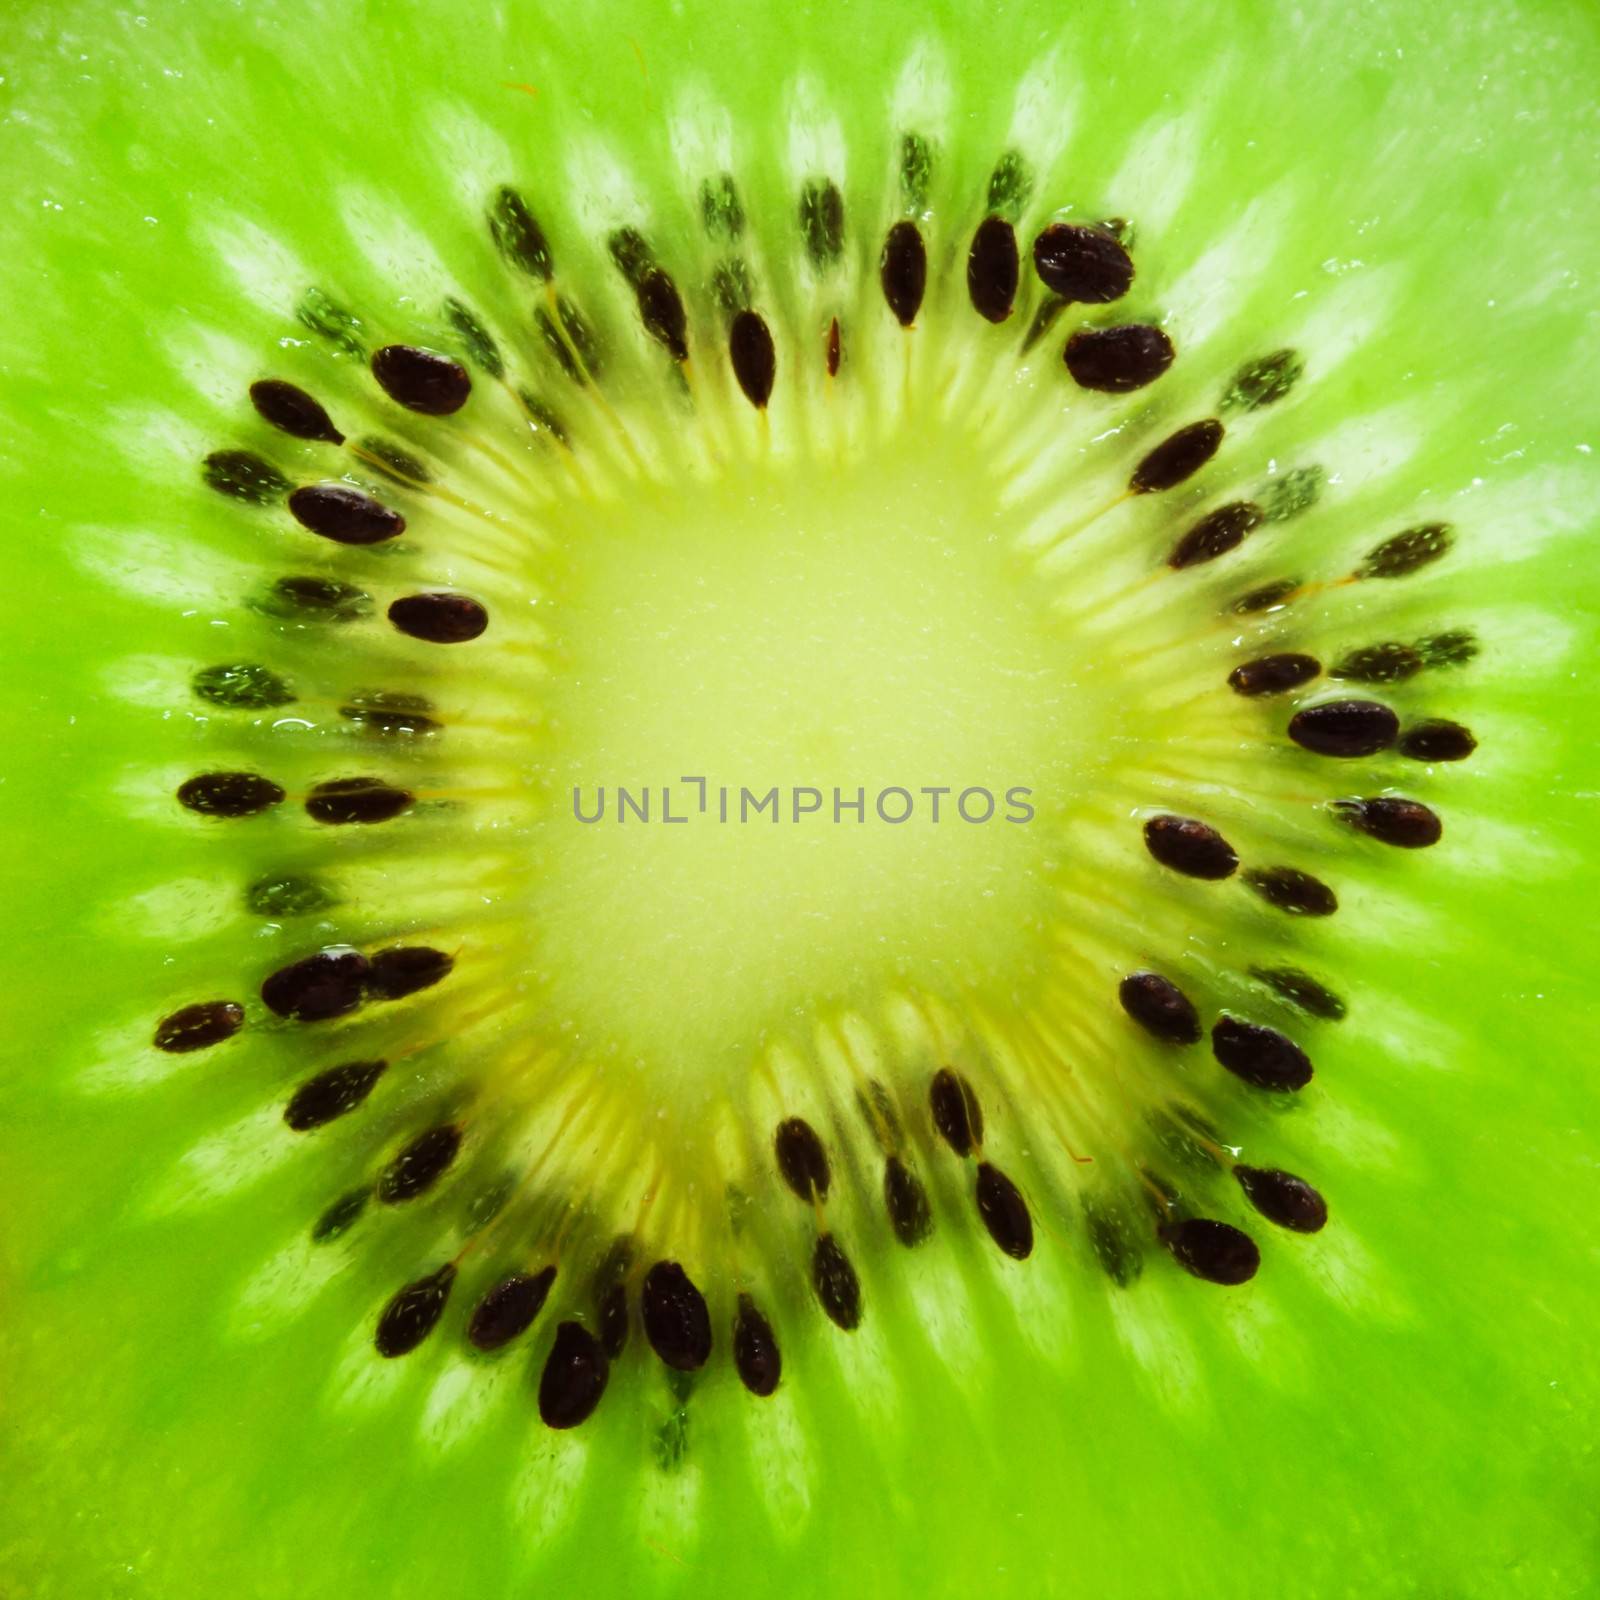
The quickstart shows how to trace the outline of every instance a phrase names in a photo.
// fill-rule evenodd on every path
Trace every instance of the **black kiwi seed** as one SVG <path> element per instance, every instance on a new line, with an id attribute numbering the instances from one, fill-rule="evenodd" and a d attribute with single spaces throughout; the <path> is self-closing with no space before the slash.
<path id="1" fill-rule="evenodd" d="M 167 1015 L 155 1027 L 152 1042 L 154 1047 L 168 1053 L 183 1054 L 211 1047 L 233 1036 L 244 1025 L 245 1015 L 242 1005 L 230 1000 L 214 1000 L 187 1005 Z"/>
<path id="2" fill-rule="evenodd" d="M 1120 1003 L 1128 1016 L 1141 1027 L 1158 1039 L 1185 1046 L 1198 1042 L 1202 1034 L 1200 1019 L 1194 1003 L 1170 980 L 1154 972 L 1141 971 L 1122 978 L 1118 991 Z"/>
<path id="3" fill-rule="evenodd" d="M 444 1124 L 427 1130 L 414 1138 L 398 1153 L 383 1171 L 377 1185 L 377 1197 L 386 1204 L 400 1204 L 421 1196 L 438 1181 L 454 1162 L 462 1142 L 461 1130 L 454 1125 Z"/>
<path id="4" fill-rule="evenodd" d="M 409 792 L 386 785 L 380 780 L 368 777 L 354 777 L 328 781 L 314 786 L 305 803 L 305 810 L 314 820 L 328 825 L 371 824 L 390 820 L 408 808 L 414 799 Z"/>
<path id="5" fill-rule="evenodd" d="M 935 1127 L 955 1154 L 965 1159 L 982 1142 L 983 1120 L 980 1105 L 969 1083 L 949 1067 L 943 1067 L 934 1075 L 930 1088 L 930 1103 Z"/>
<path id="6" fill-rule="evenodd" d="M 406 409 L 427 416 L 453 415 L 465 404 L 471 393 L 471 378 L 464 366 L 447 356 L 415 346 L 391 344 L 377 350 L 370 361 L 373 375 L 388 396 Z"/>
<path id="7" fill-rule="evenodd" d="M 1272 404 L 1286 396 L 1302 378 L 1305 369 L 1303 358 L 1294 349 L 1284 348 L 1248 363 L 1235 374 L 1223 396 L 1221 404 L 1226 409 L 1241 409 L 1253 411 Z"/>
<path id="8" fill-rule="evenodd" d="M 1105 393 L 1128 393 L 1144 387 L 1166 373 L 1175 358 L 1175 349 L 1164 331 L 1149 324 L 1130 324 L 1101 329 L 1079 329 L 1069 337 L 1062 356 L 1072 379 L 1082 388 Z"/>
<path id="9" fill-rule="evenodd" d="M 1369 683 L 1385 683 L 1405 680 L 1423 669 L 1424 663 L 1422 656 L 1408 645 L 1397 642 L 1387 642 L 1355 650 L 1340 658 L 1329 670 L 1331 677 Z"/>
<path id="10" fill-rule="evenodd" d="M 1432 523 L 1411 528 L 1390 537 L 1373 548 L 1357 569 L 1356 576 L 1363 578 L 1392 578 L 1406 576 L 1444 555 L 1451 546 L 1453 535 L 1450 524 Z"/>
<path id="11" fill-rule="evenodd" d="M 1246 593 L 1235 601 L 1230 608 L 1235 614 L 1253 614 L 1278 607 L 1289 599 L 1300 586 L 1300 579 L 1288 578 L 1270 582 Z"/>
<path id="12" fill-rule="evenodd" d="M 1016 1260 L 1024 1260 L 1031 1254 L 1034 1240 L 1032 1221 L 1025 1201 L 1013 1181 L 991 1163 L 983 1162 L 978 1166 L 975 1190 L 977 1209 L 990 1236 L 1003 1253 Z"/>
<path id="13" fill-rule="evenodd" d="M 553 1429 L 567 1429 L 579 1425 L 593 1413 L 603 1395 L 609 1375 L 609 1365 L 604 1351 L 594 1336 L 576 1322 L 566 1321 L 558 1325 L 553 1345 L 542 1370 L 538 1394 L 538 1409 L 542 1421 Z"/>
<path id="14" fill-rule="evenodd" d="M 1272 695 L 1289 691 L 1315 679 L 1321 671 L 1320 663 L 1312 656 L 1296 653 L 1277 653 L 1240 664 L 1230 672 L 1227 682 L 1236 693 L 1248 697 Z"/>
<path id="15" fill-rule="evenodd" d="M 731 174 L 723 173 L 702 182 L 700 193 L 702 221 L 707 234 L 712 237 L 731 242 L 743 233 L 745 217 L 735 181 Z"/>
<path id="16" fill-rule="evenodd" d="M 732 321 L 729 333 L 730 360 L 737 382 L 748 400 L 758 409 L 764 409 L 769 401 L 775 382 L 776 357 L 773 339 L 765 320 L 755 311 L 745 309 L 737 312 Z"/>
<path id="17" fill-rule="evenodd" d="M 830 377 L 836 376 L 840 368 L 842 357 L 841 330 L 838 317 L 834 317 L 831 321 L 826 340 L 826 369 Z"/>
<path id="18" fill-rule="evenodd" d="M 824 1199 L 829 1192 L 830 1170 L 826 1153 L 815 1130 L 802 1118 L 787 1118 L 778 1125 L 775 1136 L 775 1150 L 780 1172 L 791 1189 L 801 1200 Z"/>
<path id="19" fill-rule="evenodd" d="M 380 1315 L 375 1336 L 375 1345 L 379 1354 L 387 1359 L 407 1354 L 419 1346 L 435 1328 L 443 1313 L 456 1277 L 456 1267 L 447 1262 L 435 1271 L 406 1285 L 391 1298 Z"/>
<path id="20" fill-rule="evenodd" d="M 1206 1281 L 1227 1286 L 1242 1284 L 1253 1278 L 1259 1266 L 1259 1249 L 1249 1236 L 1231 1225 L 1211 1219 L 1190 1218 L 1164 1225 L 1158 1232 L 1162 1242 L 1179 1265 L 1193 1275 Z"/>
<path id="21" fill-rule="evenodd" d="M 648 242 L 638 230 L 629 225 L 613 231 L 607 238 L 607 250 L 614 264 L 631 285 L 637 289 L 647 272 L 656 264 L 654 254 Z"/>
<path id="22" fill-rule="evenodd" d="M 1343 1000 L 1310 975 L 1295 968 L 1251 968 L 1251 976 L 1265 984 L 1282 998 L 1309 1014 L 1324 1020 L 1340 1021 L 1347 1015 L 1347 1008 Z"/>
<path id="23" fill-rule="evenodd" d="M 967 267 L 967 283 L 972 306 L 986 320 L 997 325 L 1007 320 L 1012 312 L 1020 276 L 1019 252 L 1014 227 L 1000 216 L 989 216 L 977 227 L 969 252 Z"/>
<path id="24" fill-rule="evenodd" d="M 454 959 L 444 952 L 425 946 L 392 946 L 375 953 L 371 958 L 365 981 L 369 995 L 376 1000 L 393 1001 L 435 985 L 453 970 Z"/>
<path id="25" fill-rule="evenodd" d="M 535 1274 L 519 1272 L 505 1276 L 484 1293 L 473 1310 L 467 1332 L 468 1341 L 479 1350 L 487 1352 L 500 1349 L 526 1331 L 543 1307 L 556 1276 L 556 1267 L 548 1266 Z"/>
<path id="26" fill-rule="evenodd" d="M 654 1264 L 646 1273 L 641 1288 L 641 1315 L 647 1339 L 659 1358 L 668 1366 L 679 1371 L 694 1371 L 704 1365 L 712 1350 L 712 1332 L 707 1305 L 701 1293 L 678 1262 L 662 1260 Z"/>
<path id="27" fill-rule="evenodd" d="M 202 473 L 205 483 L 215 491 L 249 504 L 263 505 L 282 496 L 290 487 L 290 481 L 272 465 L 256 454 L 242 450 L 226 450 L 212 453 L 204 459 Z"/>
<path id="28" fill-rule="evenodd" d="M 901 136 L 900 183 L 907 208 L 914 212 L 921 212 L 926 205 L 933 164 L 932 148 L 926 138 L 916 132 L 908 132 Z"/>
<path id="29" fill-rule="evenodd" d="M 447 297 L 442 305 L 446 319 L 461 339 L 473 361 L 493 378 L 503 378 L 505 371 L 505 364 L 498 347 L 491 335 L 473 310 L 458 299 Z"/>
<path id="30" fill-rule="evenodd" d="M 818 1236 L 812 1259 L 812 1282 L 819 1301 L 828 1317 L 842 1330 L 851 1331 L 859 1325 L 862 1311 L 860 1282 L 854 1268 L 844 1251 L 830 1232 Z"/>
<path id="31" fill-rule="evenodd" d="M 364 1187 L 350 1191 L 335 1200 L 318 1216 L 312 1227 L 310 1235 L 312 1242 L 318 1244 L 329 1242 L 347 1233 L 364 1211 L 370 1197 L 370 1191 Z"/>
<path id="32" fill-rule="evenodd" d="M 297 306 L 295 316 L 300 323 L 326 340 L 343 355 L 359 357 L 365 353 L 360 337 L 361 320 L 318 287 L 308 289 Z"/>
<path id="33" fill-rule="evenodd" d="M 1410 849 L 1427 847 L 1437 843 L 1442 836 L 1442 822 L 1436 813 L 1420 802 L 1399 797 L 1381 796 L 1337 801 L 1333 808 L 1338 815 L 1361 831 L 1388 845 Z"/>
<path id="34" fill-rule="evenodd" d="M 1032 194 L 1034 183 L 1032 169 L 1024 156 L 1013 148 L 1002 154 L 991 174 L 986 195 L 988 211 L 1001 214 L 1014 222 Z"/>
<path id="35" fill-rule="evenodd" d="M 1475 658 L 1479 652 L 1479 642 L 1473 634 L 1465 630 L 1451 630 L 1419 640 L 1416 647 L 1427 667 L 1453 666 L 1465 664 Z"/>
<path id="36" fill-rule="evenodd" d="M 1410 759 L 1426 762 L 1446 762 L 1466 759 L 1477 747 L 1477 740 L 1466 726 L 1444 719 L 1429 719 L 1408 727 L 1400 738 L 1398 746 L 1400 754 Z"/>
<path id="37" fill-rule="evenodd" d="M 799 205 L 799 221 L 807 252 L 814 266 L 821 268 L 837 260 L 842 252 L 844 225 L 844 206 L 842 194 L 832 180 L 809 181 L 802 189 Z"/>
<path id="38" fill-rule="evenodd" d="M 926 249 L 920 232 L 914 222 L 903 220 L 894 224 L 887 233 L 880 260 L 880 283 L 888 306 L 902 327 L 909 327 L 915 320 L 924 299 L 927 271 Z"/>
<path id="39" fill-rule="evenodd" d="M 529 389 L 518 389 L 518 398 L 528 417 L 531 426 L 535 432 L 544 431 L 559 443 L 566 445 L 570 443 L 570 437 L 567 427 L 559 416 L 541 401 Z"/>
<path id="40" fill-rule="evenodd" d="M 1305 871 L 1285 866 L 1248 870 L 1244 875 L 1244 881 L 1253 891 L 1277 909 L 1293 915 L 1320 917 L 1333 914 L 1338 908 L 1337 896 L 1329 886 Z"/>
<path id="41" fill-rule="evenodd" d="M 1237 547 L 1263 520 L 1261 509 L 1252 502 L 1245 501 L 1228 504 L 1218 508 L 1199 520 L 1176 543 L 1166 560 L 1175 571 L 1208 562 Z"/>
<path id="42" fill-rule="evenodd" d="M 326 949 L 276 970 L 261 984 L 261 999 L 275 1014 L 302 1022 L 325 1020 L 347 1014 L 360 1006 L 369 969 L 367 959 L 358 951 L 347 947 Z"/>
<path id="43" fill-rule="evenodd" d="M 1230 1016 L 1223 1016 L 1212 1026 L 1213 1055 L 1225 1069 L 1256 1087 L 1280 1091 L 1293 1091 L 1304 1087 L 1313 1077 L 1313 1066 L 1303 1051 L 1284 1034 L 1267 1026 L 1245 1022 Z"/>
<path id="44" fill-rule="evenodd" d="M 748 1391 L 759 1397 L 770 1396 L 777 1388 L 781 1375 L 781 1354 L 772 1325 L 759 1310 L 750 1295 L 741 1293 L 733 1333 L 734 1362 L 739 1378 Z"/>
<path id="45" fill-rule="evenodd" d="M 686 340 L 687 316 L 681 295 L 669 274 L 658 268 L 650 268 L 644 272 L 637 286 L 636 296 L 640 317 L 647 332 L 668 351 L 674 360 L 681 363 L 687 361 L 689 353 Z"/>
<path id="46" fill-rule="evenodd" d="M 282 380 L 264 379 L 251 384 L 249 393 L 252 404 L 262 418 L 280 431 L 300 439 L 342 444 L 346 437 L 334 424 L 325 408 L 309 393 L 295 385 Z"/>
<path id="47" fill-rule="evenodd" d="M 1221 443 L 1225 432 L 1223 424 L 1215 419 L 1207 419 L 1181 428 L 1157 445 L 1142 458 L 1129 478 L 1129 490 L 1138 494 L 1163 492 L 1186 480 L 1212 459 Z"/>
<path id="48" fill-rule="evenodd" d="M 363 456 L 371 458 L 368 464 L 391 481 L 406 485 L 426 484 L 432 481 L 432 473 L 421 460 L 392 441 L 376 436 L 369 436 L 358 441 L 356 448 Z"/>
<path id="49" fill-rule="evenodd" d="M 1217 830 L 1199 820 L 1163 814 L 1148 819 L 1144 824 L 1143 835 L 1148 851 L 1159 863 L 1185 875 L 1209 881 L 1219 881 L 1232 875 L 1238 866 L 1238 855 Z"/>
<path id="50" fill-rule="evenodd" d="M 405 595 L 392 602 L 387 611 L 388 621 L 402 633 L 425 642 L 444 644 L 455 644 L 477 639 L 488 626 L 488 612 L 480 602 L 466 595 L 439 592 Z"/>
<path id="51" fill-rule="evenodd" d="M 285 797 L 285 792 L 280 786 L 261 775 L 247 772 L 218 772 L 197 775 L 184 782 L 175 793 L 180 803 L 186 809 L 197 814 L 233 819 L 256 815 L 278 805 Z"/>
<path id="52" fill-rule="evenodd" d="M 1361 700 L 1342 700 L 1323 703 L 1297 712 L 1288 724 L 1288 734 L 1293 741 L 1315 754 L 1344 759 L 1369 756 L 1393 745 L 1399 731 L 1399 720 L 1391 709 L 1377 702 Z"/>
<path id="53" fill-rule="evenodd" d="M 285 1108 L 284 1121 L 291 1130 L 298 1132 L 311 1131 L 353 1111 L 365 1101 L 388 1066 L 385 1060 L 364 1060 L 345 1063 L 323 1071 L 306 1081 L 292 1095 Z"/>
<path id="54" fill-rule="evenodd" d="M 266 709 L 292 703 L 296 697 L 285 681 L 267 668 L 254 663 L 228 663 L 201 669 L 191 680 L 192 691 L 198 698 L 227 709 Z"/>
<path id="55" fill-rule="evenodd" d="M 1071 302 L 1101 304 L 1116 301 L 1126 293 L 1135 274 L 1132 259 L 1118 240 L 1100 228 L 1056 222 L 1045 228 L 1033 241 L 1033 259 L 1037 275 L 1052 292 Z"/>
<path id="56" fill-rule="evenodd" d="M 362 546 L 383 542 L 404 532 L 407 523 L 402 515 L 361 491 L 345 485 L 325 484 L 299 487 L 289 496 L 289 509 L 298 522 L 310 531 L 340 544 Z"/>
<path id="57" fill-rule="evenodd" d="M 1059 297 L 1051 296 L 1042 301 L 1036 310 L 1021 344 L 1021 351 L 1026 355 L 1048 333 L 1067 306 L 1067 302 Z"/>
<path id="58" fill-rule="evenodd" d="M 553 261 L 546 237 L 521 195 L 511 186 L 502 186 L 495 194 L 488 212 L 488 223 L 494 242 L 504 258 L 527 274 L 541 281 L 548 281 L 553 271 Z"/>
<path id="59" fill-rule="evenodd" d="M 443 731 L 443 724 L 427 715 L 426 711 L 432 709 L 430 702 L 419 696 L 387 691 L 360 692 L 339 708 L 341 716 L 381 735 L 402 736 L 432 735 Z"/>
<path id="60" fill-rule="evenodd" d="M 1328 1213 L 1326 1202 L 1321 1194 L 1305 1180 L 1280 1169 L 1262 1169 L 1240 1164 L 1234 1167 L 1234 1176 L 1253 1207 L 1271 1222 L 1296 1232 L 1311 1233 L 1319 1231 L 1326 1224 Z"/>
<path id="61" fill-rule="evenodd" d="M 932 1223 L 931 1208 L 926 1191 L 921 1182 L 899 1157 L 892 1155 L 887 1158 L 884 1172 L 883 1187 L 886 1208 L 896 1237 L 903 1246 L 914 1247 L 922 1242 L 931 1234 Z"/>
<path id="62" fill-rule="evenodd" d="M 304 916 L 330 908 L 338 902 L 338 896 L 321 880 L 308 874 L 280 873 L 261 878 L 249 885 L 244 894 L 245 907 L 254 915 L 274 919 Z"/>
<path id="63" fill-rule="evenodd" d="M 305 622 L 341 623 L 356 620 L 368 613 L 371 607 L 370 596 L 354 586 L 335 580 L 311 576 L 288 576 L 277 579 L 261 598 L 253 602 L 258 611 L 277 618 Z"/>

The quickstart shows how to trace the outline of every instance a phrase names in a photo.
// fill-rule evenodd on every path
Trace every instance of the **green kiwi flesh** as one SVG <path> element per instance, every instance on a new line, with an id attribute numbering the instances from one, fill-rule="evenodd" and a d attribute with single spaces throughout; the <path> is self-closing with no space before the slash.
<path id="1" fill-rule="evenodd" d="M 641 4 L 470 18 L 427 4 L 372 22 L 337 4 L 283 16 L 18 16 L 3 366 L 13 766 L 4 784 L 16 1011 L 0 1105 L 6 1391 L 0 1589 L 29 1596 L 627 1593 L 1582 1595 L 1595 1585 L 1594 1095 L 1582 1071 L 1596 757 L 1584 735 L 1593 584 L 1593 25 L 1575 12 L 1474 0 L 1442 43 L 1414 7 L 1153 6 L 1062 20 L 1052 7 L 874 7 L 845 19 Z"/>

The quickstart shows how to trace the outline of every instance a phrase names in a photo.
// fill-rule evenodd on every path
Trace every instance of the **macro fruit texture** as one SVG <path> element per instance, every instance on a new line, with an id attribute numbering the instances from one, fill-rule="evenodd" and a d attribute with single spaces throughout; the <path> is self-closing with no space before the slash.
<path id="1" fill-rule="evenodd" d="M 6 1068 L 0 1084 L 0 1590 L 21 1597 L 632 1595 L 1556 1596 L 1597 1590 L 1594 955 L 1597 230 L 1594 17 L 1576 4 L 980 6 L 236 6 L 13 7 L 5 23 L 0 475 L 6 515 Z"/>

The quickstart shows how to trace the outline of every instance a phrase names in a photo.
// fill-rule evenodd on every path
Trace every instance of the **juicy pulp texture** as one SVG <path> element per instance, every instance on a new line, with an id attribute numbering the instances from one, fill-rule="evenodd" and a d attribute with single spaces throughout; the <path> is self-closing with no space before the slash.
<path id="1" fill-rule="evenodd" d="M 625 8 L 484 26 L 430 5 L 363 36 L 342 7 L 295 20 L 26 18 L 5 147 L 16 229 L 3 351 L 14 617 L 6 843 L 15 852 L 13 1065 L 5 1086 L 6 1578 L 37 1595 L 501 1593 L 535 1584 L 607 1592 L 951 1593 L 1580 1594 L 1593 1577 L 1592 1112 L 1573 1040 L 1590 983 L 1588 814 L 1598 766 L 1584 734 L 1592 549 L 1592 37 L 1558 10 L 1475 5 L 1443 46 L 1421 16 L 1162 7 L 1069 25 L 981 7 L 823 21 Z M 539 1425 L 526 1350 L 491 1364 L 464 1348 L 454 1319 L 403 1360 L 374 1355 L 373 1322 L 396 1288 L 479 1238 L 497 1171 L 553 1150 L 523 1223 L 544 1247 L 577 1205 L 597 1236 L 640 1213 L 703 1281 L 725 1353 L 738 1265 L 778 1324 L 784 1380 L 770 1400 L 743 1393 L 723 1359 L 688 1386 L 633 1340 L 592 1420 L 561 1435 Z M 1261 1241 L 1262 1272 L 1238 1290 L 1196 1282 L 1157 1249 L 1129 1287 L 1098 1271 L 1084 1204 L 1196 1142 L 1160 1118 L 1176 1083 L 1244 1160 L 1301 1171 L 1331 1198 L 1328 1228 L 1304 1239 L 1257 1223 L 1230 1178 L 1215 1190 Z M 285 1131 L 284 1100 L 342 1052 L 262 1011 L 260 979 L 323 943 L 448 947 L 450 978 L 335 1035 L 405 1064 L 327 1138 Z M 685 773 L 760 790 L 963 783 L 1034 790 L 1030 824 L 577 825 L 568 790 L 678 783 Z M 1286 1106 L 1137 1032 L 1116 1001 L 1118 979 L 1151 964 L 1202 1004 L 1284 1027 L 1315 1056 L 1316 1081 Z M 201 458 L 243 447 L 302 485 L 350 475 L 408 516 L 408 540 L 350 551 L 204 485 Z M 1291 714 L 1336 692 L 1471 724 L 1480 749 L 1449 768 L 1382 753 L 1355 778 L 1288 739 Z M 489 609 L 481 640 L 415 645 L 373 612 L 336 627 L 262 615 L 262 594 L 286 572 L 350 581 L 377 596 L 460 588 Z M 865 1315 L 849 1335 L 826 1323 L 805 1280 L 813 1219 L 771 1170 L 770 1129 L 799 1109 L 820 1125 L 838 1168 L 825 1213 L 861 1276 Z M 1026 249 L 1046 221 L 1127 218 L 1136 276 L 1126 303 L 1070 310 L 1024 351 L 1040 292 Z M 976 1227 L 971 1174 L 926 1122 L 926 1082 L 949 1059 L 978 1084 L 990 1154 L 1028 1196 L 1036 1248 L 1015 1262 Z M 534 330 L 545 292 L 492 248 L 484 209 L 511 182 L 550 230 L 558 284 L 599 324 L 607 371 L 574 385 Z M 1169 811 L 1217 825 L 1251 868 L 1292 864 L 1337 886 L 1337 915 L 1297 919 L 1244 887 L 1169 874 L 1142 843 L 1142 824 Z M 431 1118 L 466 1121 L 471 1182 L 314 1242 L 308 1229 Z M 700 186 L 735 174 L 745 257 L 776 342 L 775 388 L 760 410 L 731 381 L 713 281 L 732 249 Z M 937 1224 L 926 1246 L 900 1251 L 875 1208 L 882 1119 L 833 1120 L 857 1083 L 889 1082 Z M 355 442 L 379 433 L 425 461 L 439 495 L 266 425 L 245 398 L 263 376 L 304 384 Z M 1179 350 L 1170 374 L 1131 397 L 1085 395 L 1061 365 L 1070 330 L 1159 321 Z M 325 312 L 349 306 L 363 353 L 397 340 L 461 354 L 473 395 L 442 419 L 394 408 Z M 1255 701 L 1225 687 L 1240 661 L 1304 648 L 1323 664 L 1398 643 L 1427 669 Z M 904 215 L 905 133 L 928 140 L 927 299 L 904 329 L 876 280 L 885 231 Z M 648 337 L 606 239 L 637 227 L 689 302 L 686 364 Z M 1173 541 L 1214 507 L 1274 503 L 1311 466 L 1322 496 L 1213 562 L 1171 571 Z M 962 272 L 973 229 L 992 208 L 1016 213 L 1025 285 L 1007 323 L 977 317 Z M 300 810 L 311 784 L 371 771 L 415 786 L 412 813 L 332 837 Z M 1322 808 L 1333 797 L 1397 792 L 1438 808 L 1445 839 L 1417 853 L 1363 841 Z M 1134 464 L 1178 427 L 1216 415 L 1228 436 L 1194 483 L 1128 498 Z M 272 817 L 201 820 L 173 800 L 194 773 L 262 770 L 290 797 Z M 189 1055 L 152 1049 L 156 1021 L 185 1004 L 237 993 L 251 1014 L 239 1036 Z M 263 661 L 298 698 L 241 714 L 194 701 L 194 671 Z M 1407 578 L 1346 580 L 1386 535 L 1446 522 L 1451 553 Z M 1259 965 L 1311 969 L 1350 1003 L 1343 1022 L 1311 1020 L 1250 977 Z M 1223 404 L 1241 367 L 1288 348 L 1305 375 L 1261 410 Z M 841 186 L 840 263 L 808 255 L 799 196 L 819 178 Z M 372 736 L 372 693 L 426 694 L 442 736 Z M 541 1357 L 604 1241 L 574 1242 L 533 1336 Z M 497 386 L 440 308 L 472 305 L 514 373 Z M 316 882 L 303 916 L 251 912 L 247 885 Z M 743 1244 L 717 1234 L 722 1182 L 756 1202 Z M 1298 584 L 1287 606 L 1240 615 L 1238 597 L 1279 578 Z M 571 437 L 529 432 L 523 378 Z"/>

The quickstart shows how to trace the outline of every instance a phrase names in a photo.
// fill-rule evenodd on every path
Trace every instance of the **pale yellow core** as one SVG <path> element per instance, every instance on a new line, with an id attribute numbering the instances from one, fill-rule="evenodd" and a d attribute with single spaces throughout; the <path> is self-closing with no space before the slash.
<path id="1" fill-rule="evenodd" d="M 1052 954 L 1050 880 L 1063 870 L 1061 821 L 1104 742 L 1111 713 L 1046 614 L 1038 583 L 1016 555 L 994 481 L 959 431 L 907 430 L 866 462 L 829 468 L 790 462 L 738 467 L 715 483 L 634 489 L 623 502 L 576 502 L 557 522 L 558 561 L 538 616 L 552 639 L 552 671 L 533 757 L 542 791 L 528 883 L 529 958 L 544 1023 L 586 1054 L 684 1075 L 734 1070 L 779 1029 L 803 1034 L 813 1008 L 867 1005 L 896 986 L 1006 998 L 1027 992 Z M 887 789 L 909 790 L 915 809 L 907 822 L 883 821 L 876 800 Z M 994 796 L 988 822 L 963 821 L 957 799 L 969 788 Z M 777 788 L 779 809 L 740 820 L 741 789 L 758 798 Z M 649 806 L 649 822 L 619 817 L 619 787 Z M 794 819 L 795 788 L 821 791 L 821 809 Z M 865 819 L 834 807 L 836 788 L 848 802 L 864 791 Z M 663 821 L 663 788 L 685 823 Z M 907 801 L 895 793 L 884 804 L 897 817 Z"/>

